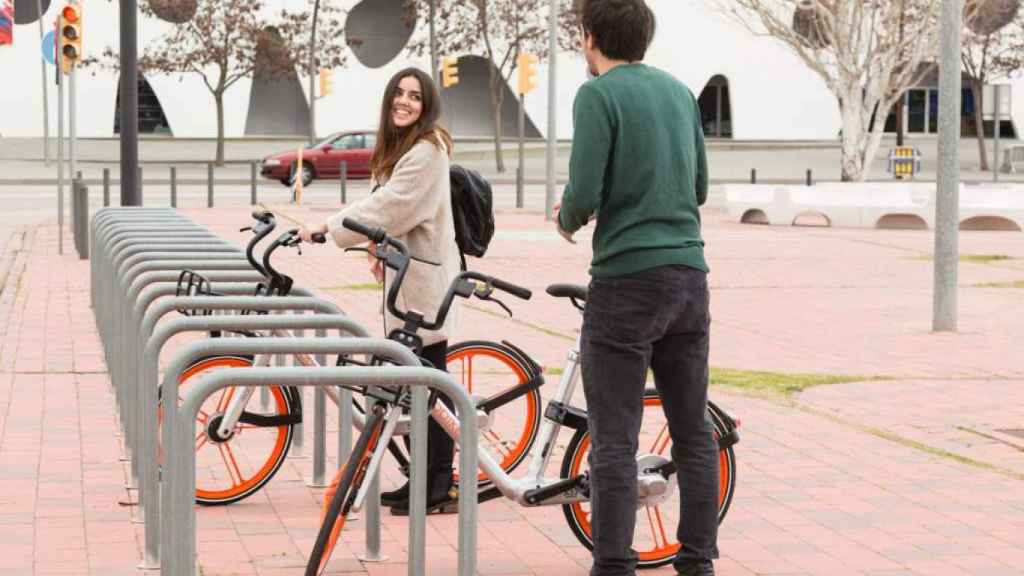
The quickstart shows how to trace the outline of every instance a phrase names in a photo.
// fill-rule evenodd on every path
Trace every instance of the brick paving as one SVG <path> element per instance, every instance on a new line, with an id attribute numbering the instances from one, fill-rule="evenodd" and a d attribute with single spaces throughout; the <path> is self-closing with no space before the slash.
<path id="1" fill-rule="evenodd" d="M 712 397 L 743 419 L 736 498 L 721 531 L 718 574 L 1002 575 L 1024 573 L 1024 440 L 1004 431 L 1024 428 L 1024 369 L 1014 353 L 1024 319 L 1020 289 L 979 286 L 1024 280 L 1024 235 L 1009 233 L 964 233 L 960 239 L 963 253 L 1007 255 L 1013 259 L 960 265 L 960 333 L 931 335 L 931 235 L 927 233 L 738 226 L 711 210 L 705 216 L 713 295 L 713 364 L 717 367 L 889 378 L 813 388 L 787 400 L 718 387 Z M 117 420 L 89 302 L 87 263 L 69 255 L 57 256 L 56 227 L 52 224 L 21 230 L 7 240 L 0 263 L 0 277 L 6 277 L 0 297 L 0 574 L 138 574 L 141 527 L 131 523 Z M 548 368 L 559 366 L 580 322 L 576 310 L 541 293 L 547 283 L 586 280 L 588 237 L 575 246 L 564 244 L 536 214 L 501 212 L 493 250 L 473 267 L 533 287 L 537 295 L 528 303 L 510 301 L 514 320 L 476 301 L 463 313 L 459 339 L 502 337 L 519 344 Z M 312 468 L 308 455 L 294 454 L 264 491 L 232 507 L 199 509 L 199 560 L 203 575 L 300 574 L 317 529 L 321 490 L 305 486 Z M 479 573 L 511 575 L 586 575 L 589 554 L 575 541 L 558 508 L 524 509 L 494 500 L 480 507 Z M 363 257 L 315 246 L 299 256 L 283 251 L 277 263 L 300 283 L 333 300 L 373 332 L 380 333 L 378 292 L 351 288 L 369 281 Z M 330 566 L 335 574 L 404 575 L 407 522 L 384 514 L 383 540 L 387 563 L 360 563 L 363 522 L 355 521 Z M 455 575 L 457 519 L 455 515 L 428 518 L 428 575 Z M 228 238 L 243 243 L 247 210 L 239 206 L 186 212 Z M 287 211 L 306 220 L 326 217 L 327 205 Z M 383 485 L 394 486 L 398 473 L 387 468 Z"/>

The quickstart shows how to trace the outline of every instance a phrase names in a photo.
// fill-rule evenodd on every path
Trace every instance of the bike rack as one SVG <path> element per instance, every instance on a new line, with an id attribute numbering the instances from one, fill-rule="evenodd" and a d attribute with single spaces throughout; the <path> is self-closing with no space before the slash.
<path id="1" fill-rule="evenodd" d="M 147 313 L 141 332 L 148 335 L 142 362 L 135 373 L 141 392 L 133 409 L 140 414 L 157 414 L 158 361 L 162 348 L 174 335 L 189 331 L 205 332 L 233 330 L 316 329 L 318 337 L 325 337 L 328 329 L 337 329 L 340 334 L 364 337 L 368 335 L 362 326 L 340 313 L 335 304 L 312 298 L 241 297 L 178 297 L 160 303 L 155 310 Z M 143 426 L 139 435 L 140 487 L 140 500 L 146 524 L 145 566 L 154 568 L 159 555 L 159 543 L 156 530 L 156 523 L 160 513 L 160 505 L 156 490 L 156 452 L 155 431 L 153 426 Z M 156 323 L 161 317 L 184 305 L 205 309 L 232 310 L 313 310 L 321 313 L 312 316 L 302 315 L 191 317 L 176 318 L 157 327 Z M 172 419 L 177 408 L 169 403 L 164 409 L 165 419 Z M 176 472 L 172 469 L 163 472 L 163 481 L 169 481 Z M 315 442 L 320 448 L 319 453 L 324 456 L 324 436 Z M 320 462 L 319 473 L 322 479 L 325 463 Z M 347 409 L 352 399 L 348 396 L 348 404 L 338 404 Z M 346 433 L 352 432 L 350 422 Z M 324 414 L 319 422 L 326 423 Z"/>
<path id="2" fill-rule="evenodd" d="M 231 386 L 343 386 L 384 385 L 419 386 L 414 395 L 425 408 L 425 386 L 447 394 L 455 404 L 460 423 L 460 470 L 476 470 L 478 439 L 475 404 L 464 389 L 448 374 L 431 368 L 412 367 L 408 349 L 393 341 L 361 338 L 347 339 L 293 339 L 253 338 L 234 341 L 199 341 L 189 345 L 176 354 L 164 376 L 163 384 L 168 392 L 176 394 L 177 381 L 184 369 L 203 356 L 225 354 L 373 354 L 397 360 L 405 359 L 404 366 L 317 368 L 253 368 L 245 370 L 215 372 L 204 378 L 189 390 L 173 421 L 165 416 L 163 430 L 168 469 L 176 470 L 174 480 L 161 483 L 161 498 L 166 507 L 161 526 L 161 571 L 165 574 L 191 576 L 195 575 L 195 513 L 192 501 L 194 497 L 195 457 L 191 442 L 195 417 L 203 401 L 216 390 Z M 410 574 L 423 575 L 425 567 L 424 559 L 426 487 L 425 455 L 414 454 L 412 459 L 410 535 Z M 459 490 L 459 576 L 476 575 L 477 485 L 471 481 Z M 426 425 L 426 410 L 413 410 L 414 428 Z M 377 523 L 372 505 L 367 508 L 367 526 Z M 376 493 L 376 487 L 371 485 L 371 493 Z"/>
<path id="3" fill-rule="evenodd" d="M 282 385 L 315 388 L 313 482 L 322 484 L 325 465 L 325 396 L 331 387 L 373 384 L 412 385 L 411 503 L 409 560 L 410 574 L 423 574 L 425 537 L 427 386 L 441 390 L 454 400 L 462 426 L 460 466 L 468 471 L 477 469 L 476 407 L 463 388 L 444 372 L 420 367 L 419 359 L 407 348 L 393 341 L 364 338 L 368 333 L 331 302 L 313 297 L 309 291 L 294 286 L 291 297 L 251 296 L 264 275 L 252 270 L 242 251 L 171 209 L 109 208 L 94 213 L 90 229 L 92 303 L 120 413 L 126 451 L 131 457 L 129 482 L 137 478 L 140 505 L 136 509 L 145 525 L 144 569 L 161 568 L 163 574 L 195 574 L 194 452 L 189 441 L 177 446 L 175 432 L 189 436 L 194 426 L 195 412 L 179 411 L 175 402 L 165 403 L 162 436 L 168 460 L 158 479 L 155 428 L 147 416 L 155 414 L 160 352 L 172 335 L 188 331 L 265 330 L 316 330 L 316 338 L 241 338 L 212 338 L 190 343 L 175 354 L 163 376 L 166 398 L 177 398 L 177 385 L 181 372 L 204 355 L 219 354 L 317 355 L 321 365 L 326 354 L 377 354 L 402 366 L 255 368 L 211 374 L 201 379 L 187 397 L 200 403 L 210 392 L 229 385 L 258 386 Z M 476 484 L 460 490 L 460 576 L 476 573 Z M 380 560 L 379 484 L 374 478 L 366 505 L 366 561 Z M 175 296 L 181 269 L 201 270 L 223 296 Z M 342 387 L 337 395 L 340 415 L 339 452 L 351 443 L 353 413 L 350 391 Z M 236 312 L 243 310 L 275 311 L 287 314 L 194 316 L 161 321 L 172 311 L 184 308 Z M 355 338 L 326 338 L 328 329 Z M 182 457 L 191 467 L 179 468 Z"/>

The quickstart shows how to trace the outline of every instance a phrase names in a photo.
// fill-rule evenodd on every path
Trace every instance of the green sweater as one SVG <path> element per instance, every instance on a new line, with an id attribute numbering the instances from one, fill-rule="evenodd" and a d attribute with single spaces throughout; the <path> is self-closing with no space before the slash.
<path id="1" fill-rule="evenodd" d="M 593 256 L 590 272 L 593 277 L 617 277 L 664 265 L 683 265 L 707 272 L 701 233 L 701 220 L 698 207 L 706 201 L 708 180 L 705 149 L 698 105 L 690 89 L 667 73 L 642 64 L 629 64 L 616 67 L 581 86 L 574 103 L 574 134 L 570 166 L 570 182 L 563 193 L 558 224 L 567 232 L 577 232 L 594 214 L 598 218 L 593 238 Z"/>

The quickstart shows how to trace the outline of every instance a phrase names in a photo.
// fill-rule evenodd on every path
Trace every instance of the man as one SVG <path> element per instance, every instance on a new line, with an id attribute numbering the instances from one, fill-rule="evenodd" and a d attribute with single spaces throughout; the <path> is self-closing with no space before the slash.
<path id="1" fill-rule="evenodd" d="M 558 213 L 559 233 L 571 242 L 574 233 L 596 215 L 590 283 L 582 332 L 582 368 L 592 442 L 590 473 L 594 547 L 592 576 L 634 576 L 637 556 L 631 547 L 636 519 L 636 455 L 647 369 L 651 367 L 669 425 L 680 492 L 681 508 L 677 537 L 682 546 L 674 564 L 679 575 L 713 576 L 713 559 L 717 558 L 718 460 L 710 423 L 706 418 L 709 336 L 709 299 L 699 209 L 707 197 L 707 168 L 699 110 L 692 92 L 669 74 L 641 64 L 654 33 L 654 15 L 643 0 L 586 0 L 581 11 L 586 59 L 594 78 L 580 88 L 574 104 L 574 136 L 568 183 Z"/>

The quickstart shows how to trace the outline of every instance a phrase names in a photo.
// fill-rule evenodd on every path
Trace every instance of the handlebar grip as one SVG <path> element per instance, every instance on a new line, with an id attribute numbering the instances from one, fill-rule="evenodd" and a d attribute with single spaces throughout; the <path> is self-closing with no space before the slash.
<path id="1" fill-rule="evenodd" d="M 325 234 L 319 233 L 315 233 L 311 235 L 312 243 L 322 244 L 326 243 L 326 238 Z"/>
<path id="2" fill-rule="evenodd" d="M 532 291 L 527 289 L 493 277 L 491 283 L 493 287 L 511 294 L 525 300 L 529 300 L 532 296 Z"/>
<path id="3" fill-rule="evenodd" d="M 274 213 L 267 211 L 260 210 L 256 210 L 251 213 L 252 218 L 266 224 L 275 219 Z"/>
<path id="4" fill-rule="evenodd" d="M 343 227 L 365 236 L 374 242 L 379 243 L 383 241 L 386 237 L 386 233 L 381 228 L 371 228 L 359 222 L 346 217 L 342 223 Z"/>

